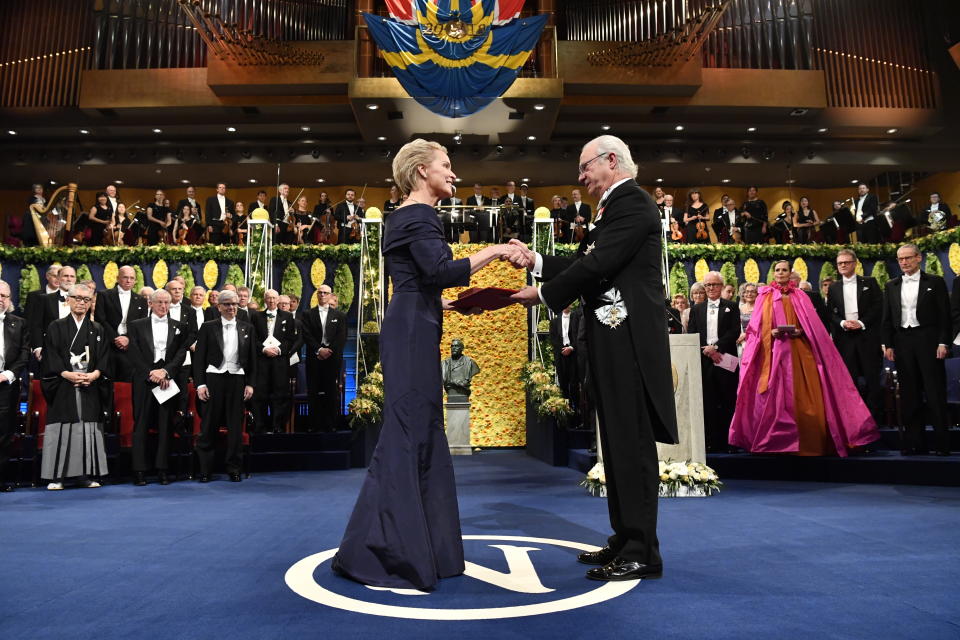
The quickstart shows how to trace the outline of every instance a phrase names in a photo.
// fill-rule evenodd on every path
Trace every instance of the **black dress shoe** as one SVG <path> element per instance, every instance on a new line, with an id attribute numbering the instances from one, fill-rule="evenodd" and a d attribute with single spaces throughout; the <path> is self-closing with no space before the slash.
<path id="1" fill-rule="evenodd" d="M 231 475 L 230 473 L 230 481 L 233 482 L 241 482 L 241 478 L 240 474 L 236 473 L 232 473 Z"/>
<path id="2" fill-rule="evenodd" d="M 137 486 L 143 486 L 147 485 L 147 481 L 146 481 L 144 472 L 140 471 L 135 472 L 134 485 Z"/>
<path id="3" fill-rule="evenodd" d="M 616 558 L 616 552 L 609 547 L 606 546 L 597 551 L 584 552 L 580 553 L 577 557 L 578 562 L 589 565 L 596 565 L 600 566 L 605 565 Z"/>
<path id="4" fill-rule="evenodd" d="M 585 574 L 587 578 L 600 581 L 623 581 L 643 579 L 657 579 L 662 577 L 662 565 L 649 565 L 623 559 L 618 557 L 604 566 L 591 569 Z"/>
<path id="5" fill-rule="evenodd" d="M 199 482 L 204 483 L 208 483 L 210 482 L 210 478 L 209 474 L 200 474 L 199 477 Z"/>
<path id="6" fill-rule="evenodd" d="M 935 453 L 936 456 L 943 457 L 947 457 L 951 455 L 951 452 L 948 450 L 937 450 Z"/>
<path id="7" fill-rule="evenodd" d="M 12 485 L 4 483 L 5 484 L 0 484 L 0 492 L 12 492 L 14 491 L 14 487 Z"/>
<path id="8" fill-rule="evenodd" d="M 158 471 L 158 481 L 160 485 L 169 485 L 170 482 L 165 472 L 166 471 Z"/>

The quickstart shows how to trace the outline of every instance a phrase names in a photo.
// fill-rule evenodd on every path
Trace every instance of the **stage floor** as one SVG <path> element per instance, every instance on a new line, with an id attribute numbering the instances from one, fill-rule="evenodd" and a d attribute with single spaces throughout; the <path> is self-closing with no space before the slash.
<path id="1" fill-rule="evenodd" d="M 960 602 L 955 587 L 960 571 L 960 488 L 730 480 L 722 493 L 707 499 L 662 499 L 659 530 L 666 575 L 662 580 L 607 585 L 582 578 L 587 567 L 575 563 L 577 545 L 601 545 L 607 532 L 606 500 L 590 497 L 578 486 L 579 472 L 545 465 L 517 450 L 455 459 L 469 575 L 445 580 L 428 596 L 375 591 L 332 575 L 323 553 L 337 546 L 365 470 L 260 474 L 237 485 L 221 478 L 207 485 L 190 482 L 136 488 L 128 484 L 57 492 L 28 488 L 0 496 L 0 536 L 4 570 L 0 585 L 0 637 L 38 639 L 171 638 L 453 638 L 457 640 L 501 638 L 738 638 L 960 638 Z"/>

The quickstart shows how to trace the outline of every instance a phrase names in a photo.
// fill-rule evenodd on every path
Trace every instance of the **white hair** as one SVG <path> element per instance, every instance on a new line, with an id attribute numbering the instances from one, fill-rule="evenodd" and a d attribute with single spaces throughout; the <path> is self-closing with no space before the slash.
<path id="1" fill-rule="evenodd" d="M 638 172 L 637 166 L 632 159 L 632 155 L 626 143 L 618 137 L 610 135 L 603 135 L 596 138 L 589 143 L 596 143 L 596 154 L 604 154 L 613 153 L 616 155 L 618 168 L 620 172 L 635 178 Z"/>
<path id="2" fill-rule="evenodd" d="M 150 302 L 156 302 L 161 295 L 165 295 L 167 298 L 172 300 L 172 297 L 168 291 L 164 288 L 160 288 L 151 293 L 149 299 Z"/>

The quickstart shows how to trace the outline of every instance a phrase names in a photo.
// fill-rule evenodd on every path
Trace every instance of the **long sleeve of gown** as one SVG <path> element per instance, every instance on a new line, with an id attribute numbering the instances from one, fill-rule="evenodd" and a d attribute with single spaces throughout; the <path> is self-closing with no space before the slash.
<path id="1" fill-rule="evenodd" d="M 410 243 L 410 252 L 425 285 L 443 288 L 469 285 L 470 279 L 470 262 L 469 258 L 454 260 L 449 257 L 448 248 L 439 234 L 435 237 L 431 234 L 423 239 L 416 240 Z"/>

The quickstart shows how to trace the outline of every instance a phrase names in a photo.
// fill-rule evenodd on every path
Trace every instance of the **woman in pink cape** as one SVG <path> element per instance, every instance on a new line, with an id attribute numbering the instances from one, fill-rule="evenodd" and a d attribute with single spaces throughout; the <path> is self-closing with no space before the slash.
<path id="1" fill-rule="evenodd" d="M 757 453 L 789 453 L 808 456 L 836 455 L 846 456 L 849 449 L 865 445 L 879 438 L 876 423 L 859 395 L 847 369 L 806 294 L 796 288 L 796 283 L 791 281 L 789 261 L 775 263 L 773 284 L 760 288 L 753 315 L 746 331 L 746 345 L 742 356 L 736 409 L 729 433 L 729 444 Z M 796 327 L 792 332 L 778 330 L 788 326 Z"/>

